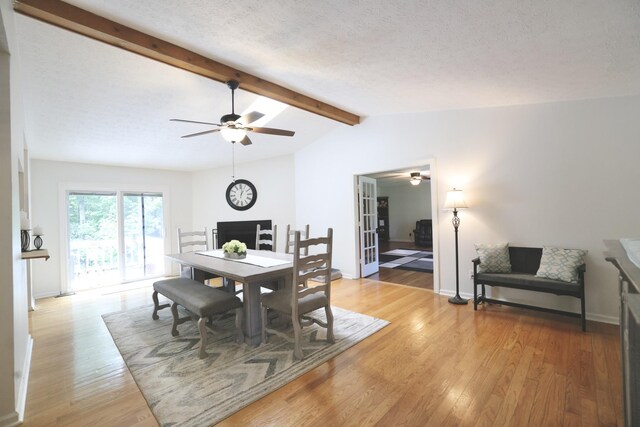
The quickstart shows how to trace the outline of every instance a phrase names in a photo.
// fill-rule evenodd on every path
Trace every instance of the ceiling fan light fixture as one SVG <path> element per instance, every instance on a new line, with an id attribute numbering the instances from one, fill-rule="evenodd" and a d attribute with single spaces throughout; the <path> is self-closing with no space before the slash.
<path id="1" fill-rule="evenodd" d="M 222 128 L 220 132 L 224 139 L 229 142 L 237 142 L 241 141 L 245 137 L 247 133 L 245 129 L 239 128 L 230 127 Z"/>
<path id="2" fill-rule="evenodd" d="M 409 175 L 411 176 L 410 183 L 412 185 L 416 186 L 420 184 L 422 180 L 422 177 L 420 172 L 413 172 Z"/>

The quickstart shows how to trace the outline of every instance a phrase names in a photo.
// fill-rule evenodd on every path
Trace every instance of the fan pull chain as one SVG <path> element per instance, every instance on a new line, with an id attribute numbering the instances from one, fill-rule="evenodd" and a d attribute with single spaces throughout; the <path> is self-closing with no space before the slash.
<path id="1" fill-rule="evenodd" d="M 235 149 L 234 151 L 235 144 L 233 141 L 232 144 L 232 182 L 235 182 Z"/>

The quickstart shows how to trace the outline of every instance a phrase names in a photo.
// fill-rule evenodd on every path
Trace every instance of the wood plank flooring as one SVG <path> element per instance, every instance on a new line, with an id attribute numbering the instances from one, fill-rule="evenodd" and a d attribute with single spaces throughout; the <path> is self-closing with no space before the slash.
<path id="1" fill-rule="evenodd" d="M 391 425 L 424 426 L 430 425 L 473 426 L 497 425 L 530 426 L 565 425 L 569 426 L 622 425 L 622 415 L 618 327 L 589 321 L 587 334 L 580 332 L 579 320 L 553 315 L 491 305 L 474 313 L 472 306 L 453 306 L 445 298 L 424 290 L 366 279 L 333 282 L 332 299 L 333 305 L 389 320 L 391 324 L 376 334 L 223 421 L 223 426 L 337 426 Z M 156 422 L 105 327 L 100 314 L 151 304 L 151 289 L 149 283 L 138 289 L 114 293 L 84 292 L 70 297 L 39 300 L 37 310 L 30 314 L 34 348 L 24 426 L 156 426 Z"/>

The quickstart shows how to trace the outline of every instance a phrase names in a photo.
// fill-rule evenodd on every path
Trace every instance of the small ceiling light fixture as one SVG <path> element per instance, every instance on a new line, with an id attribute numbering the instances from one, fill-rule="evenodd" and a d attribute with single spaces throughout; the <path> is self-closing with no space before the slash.
<path id="1" fill-rule="evenodd" d="M 223 128 L 219 131 L 224 139 L 229 142 L 239 142 L 243 140 L 247 134 L 246 130 L 241 128 L 237 128 L 233 125 L 229 125 L 229 127 Z"/>
<path id="2" fill-rule="evenodd" d="M 410 177 L 411 175 L 410 184 L 416 186 L 420 184 L 423 178 L 422 177 L 420 172 L 411 172 Z"/>

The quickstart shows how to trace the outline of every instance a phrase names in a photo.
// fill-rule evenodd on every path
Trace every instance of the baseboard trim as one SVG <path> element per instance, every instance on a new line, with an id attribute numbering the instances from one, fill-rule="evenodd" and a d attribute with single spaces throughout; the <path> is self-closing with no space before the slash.
<path id="1" fill-rule="evenodd" d="M 619 325 L 619 318 L 616 316 L 612 316 L 597 314 L 591 314 L 587 312 L 586 314 L 587 320 L 595 321 L 603 323 L 618 325 Z"/>
<path id="2" fill-rule="evenodd" d="M 455 296 L 456 294 L 454 291 L 446 289 L 440 289 L 440 290 L 439 294 L 444 296 L 451 297 Z M 473 298 L 473 294 L 468 293 L 460 292 L 460 296 L 467 299 L 472 300 L 469 302 L 472 302 Z"/>
<path id="3" fill-rule="evenodd" d="M 612 316 L 594 313 L 587 312 L 586 315 L 587 320 L 616 325 L 619 325 L 619 318 L 616 316 Z M 443 290 L 441 289 L 439 293 L 441 295 L 450 297 L 451 296 L 455 296 L 455 292 L 451 290 Z M 460 292 L 460 296 L 463 298 L 469 299 L 471 304 L 473 303 L 473 294 Z M 520 300 L 512 300 L 504 299 L 507 301 L 511 301 L 519 303 L 527 303 Z"/>
<path id="4" fill-rule="evenodd" d="M 0 417 L 0 427 L 12 427 L 17 426 L 21 424 L 21 422 L 19 418 L 18 413 L 14 411 L 14 412 L 11 413 Z"/>
<path id="5" fill-rule="evenodd" d="M 34 294 L 34 299 L 36 300 L 40 299 L 45 298 L 56 296 L 60 294 L 60 291 L 53 291 L 51 292 L 46 292 L 35 295 Z"/>
<path id="6" fill-rule="evenodd" d="M 29 379 L 31 358 L 32 358 L 33 344 L 33 338 L 29 334 L 27 345 L 24 364 L 23 367 L 23 375 L 20 383 L 20 387 L 18 395 L 18 400 L 16 406 L 19 421 L 21 424 L 24 420 L 24 416 L 26 404 L 27 392 Z"/>

